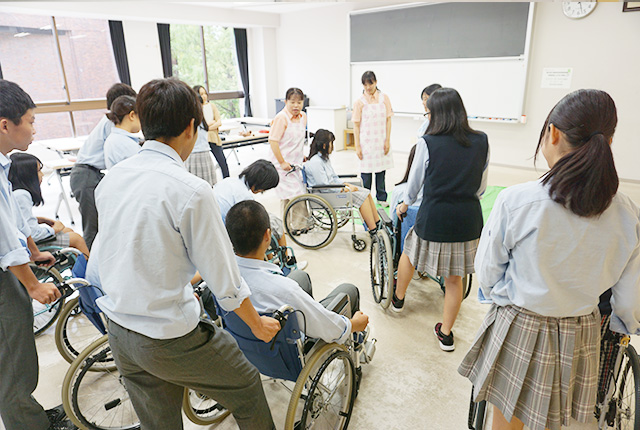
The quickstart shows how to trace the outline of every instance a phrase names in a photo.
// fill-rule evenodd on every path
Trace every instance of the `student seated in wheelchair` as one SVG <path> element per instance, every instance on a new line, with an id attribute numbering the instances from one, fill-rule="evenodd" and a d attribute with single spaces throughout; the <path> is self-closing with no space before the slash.
<path id="1" fill-rule="evenodd" d="M 214 194 L 224 222 L 230 208 L 239 202 L 247 200 L 255 200 L 254 195 L 275 188 L 279 182 L 278 172 L 272 163 L 263 159 L 254 162 L 244 169 L 237 178 L 233 177 L 227 177 L 214 186 Z M 306 261 L 296 262 L 292 249 L 288 248 L 282 220 L 277 216 L 270 213 L 269 217 L 273 239 L 271 249 L 275 255 L 270 260 L 277 258 L 280 268 L 288 272 L 297 269 L 303 270 L 307 265 Z"/>
<path id="2" fill-rule="evenodd" d="M 341 205 L 337 199 L 331 197 L 331 194 L 344 193 L 351 193 L 350 200 L 346 200 L 352 207 L 358 208 L 361 216 L 367 227 L 370 232 L 375 232 L 379 221 L 379 217 L 376 211 L 376 207 L 369 190 L 365 189 L 344 181 L 336 174 L 329 159 L 329 155 L 333 152 L 333 144 L 335 137 L 333 133 L 324 129 L 319 129 L 315 134 L 310 149 L 310 153 L 307 161 L 304 166 L 306 177 L 307 185 L 311 187 L 319 187 L 327 185 L 342 185 L 344 188 L 329 188 L 311 191 L 322 193 L 323 195 L 332 206 Z"/>
<path id="3" fill-rule="evenodd" d="M 234 249 L 241 275 L 251 289 L 251 299 L 257 311 L 262 314 L 272 313 L 286 304 L 304 313 L 306 337 L 321 339 L 326 342 L 344 343 L 351 337 L 360 343 L 365 343 L 363 351 L 368 349 L 370 340 L 365 340 L 368 334 L 368 316 L 359 310 L 359 292 L 356 286 L 349 284 L 342 284 L 336 288 L 324 299 L 318 302 L 313 298 L 311 281 L 307 273 L 297 271 L 288 277 L 284 277 L 278 267 L 264 260 L 265 251 L 269 245 L 271 235 L 268 214 L 260 203 L 253 201 L 243 201 L 231 208 L 226 219 L 226 227 Z M 350 306 L 345 315 L 340 315 L 326 308 L 338 295 L 348 295 Z M 372 357 L 362 357 L 365 362 Z"/>

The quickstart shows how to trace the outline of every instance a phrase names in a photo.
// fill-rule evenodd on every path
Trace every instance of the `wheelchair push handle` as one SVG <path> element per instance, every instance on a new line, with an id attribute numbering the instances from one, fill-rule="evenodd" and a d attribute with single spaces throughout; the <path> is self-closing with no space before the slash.
<path id="1" fill-rule="evenodd" d="M 71 295 L 80 288 L 91 286 L 90 282 L 85 279 L 81 278 L 70 278 L 72 279 L 65 280 L 65 282 L 58 287 L 61 293 L 61 299 L 69 297 Z M 77 283 L 81 287 L 74 287 Z"/>
<path id="2" fill-rule="evenodd" d="M 297 171 L 302 171 L 302 166 L 294 164 L 290 164 L 291 168 L 288 172 L 285 173 L 285 176 L 287 176 Z"/>
<path id="3" fill-rule="evenodd" d="M 270 346 L 270 350 L 274 349 L 276 341 L 279 335 L 282 331 L 287 320 L 289 314 L 295 310 L 289 305 L 283 305 L 277 310 L 273 313 L 272 317 L 278 321 L 281 327 L 272 340 Z"/>
<path id="4" fill-rule="evenodd" d="M 82 254 L 82 252 L 74 248 L 68 247 L 55 251 L 51 253 L 55 259 L 51 267 L 62 263 L 66 263 L 71 255 L 76 257 Z M 49 263 L 46 261 L 35 261 L 34 263 L 39 266 Z"/>

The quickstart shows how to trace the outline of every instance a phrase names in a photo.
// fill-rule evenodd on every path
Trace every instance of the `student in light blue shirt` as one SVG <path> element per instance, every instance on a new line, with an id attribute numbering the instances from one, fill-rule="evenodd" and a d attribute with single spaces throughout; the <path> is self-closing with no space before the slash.
<path id="1" fill-rule="evenodd" d="M 106 168 L 110 169 L 118 163 L 138 153 L 140 149 L 139 139 L 136 133 L 139 133 L 141 127 L 139 118 L 136 112 L 136 97 L 125 95 L 117 98 L 112 104 L 111 111 L 107 114 L 107 118 L 114 124 L 114 128 L 104 142 L 104 155 Z"/>
<path id="2" fill-rule="evenodd" d="M 223 309 L 234 312 L 244 320 L 258 339 L 269 342 L 281 327 L 275 319 L 258 315 L 250 300 L 250 291 L 241 277 L 210 184 L 186 171 L 184 164 L 196 141 L 197 126 L 202 120 L 202 110 L 195 93 L 188 85 L 176 79 L 152 80 L 142 87 L 137 99 L 137 108 L 146 142 L 138 154 L 117 164 L 102 181 L 96 190 L 100 237 L 97 246 L 99 278 L 106 296 L 99 298 L 97 304 L 109 318 L 109 343 L 143 429 L 182 428 L 181 406 L 183 390 L 175 387 L 190 387 L 217 400 L 231 411 L 241 429 L 274 429 L 273 421 L 265 399 L 258 371 L 246 360 L 229 334 L 213 325 L 200 322 L 200 304 L 194 296 L 190 281 L 198 271 Z"/>
<path id="3" fill-rule="evenodd" d="M 424 121 L 418 130 L 417 134 L 418 138 L 422 138 L 426 134 L 426 130 L 429 124 L 430 119 L 429 118 L 429 112 L 427 106 L 427 102 L 432 93 L 438 89 L 442 88 L 442 85 L 435 83 L 437 84 L 432 84 L 424 88 L 421 93 L 421 98 L 425 111 L 425 119 Z M 394 206 L 390 206 L 393 208 Z"/>
<path id="4" fill-rule="evenodd" d="M 94 195 L 95 189 L 104 175 L 101 171 L 106 168 L 104 156 L 104 142 L 115 126 L 105 115 L 93 130 L 79 151 L 76 163 L 71 170 L 70 181 L 72 192 L 79 204 L 79 210 L 82 218 L 83 236 L 88 247 L 91 248 L 98 226 L 97 213 Z M 136 96 L 136 92 L 129 85 L 122 83 L 115 83 L 108 91 L 106 95 L 107 103 L 107 109 L 110 110 L 113 103 L 119 96 L 124 95 Z"/>
<path id="5" fill-rule="evenodd" d="M 361 215 L 371 234 L 375 233 L 379 219 L 374 202 L 368 189 L 363 188 L 361 189 L 355 185 L 342 181 L 335 172 L 329 160 L 329 156 L 333 151 L 333 144 L 335 137 L 332 132 L 324 129 L 319 129 L 315 134 L 311 144 L 309 158 L 304 167 L 308 186 L 336 185 L 344 185 L 344 188 L 333 188 L 320 190 L 321 193 L 335 193 L 350 192 L 353 206 L 359 209 Z"/>
<path id="6" fill-rule="evenodd" d="M 390 207 L 391 209 L 390 213 L 393 223 L 396 224 L 398 218 L 395 209 L 400 203 L 405 201 L 406 197 L 408 184 L 407 184 L 414 159 L 417 145 L 413 145 L 409 153 L 405 174 L 402 180 L 396 184 L 391 193 L 391 203 Z M 421 188 L 416 199 L 412 204 L 412 206 L 418 206 L 422 203 L 423 189 Z"/>
<path id="7" fill-rule="evenodd" d="M 32 395 L 38 383 L 38 359 L 33 329 L 33 310 L 31 298 L 43 304 L 51 303 L 60 297 L 60 292 L 53 283 L 39 283 L 28 264 L 31 260 L 53 262 L 53 256 L 49 253 L 40 253 L 30 235 L 30 228 L 19 213 L 8 177 L 11 162 L 7 156 L 13 150 L 26 151 L 34 137 L 35 105 L 30 96 L 15 83 L 0 79 L 0 297 L 0 358 L 0 417 L 6 430 L 46 430 L 53 428 L 54 418 L 61 417 L 53 411 L 45 411 Z M 56 429 L 72 429 L 77 428 L 61 418 Z"/>

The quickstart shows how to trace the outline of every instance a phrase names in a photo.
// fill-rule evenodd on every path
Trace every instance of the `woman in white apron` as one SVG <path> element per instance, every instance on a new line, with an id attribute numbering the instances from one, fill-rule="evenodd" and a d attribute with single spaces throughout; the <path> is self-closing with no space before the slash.
<path id="1" fill-rule="evenodd" d="M 387 193 L 385 187 L 385 176 L 386 170 L 393 167 L 393 160 L 390 148 L 391 117 L 393 113 L 389 98 L 378 89 L 376 75 L 371 71 L 366 71 L 362 76 L 362 82 L 364 89 L 363 95 L 354 104 L 352 118 L 354 125 L 354 132 L 356 153 L 360 161 L 360 170 L 364 187 L 371 190 L 372 176 L 375 172 L 376 192 L 376 197 L 379 203 L 386 207 Z"/>
<path id="2" fill-rule="evenodd" d="M 290 200 L 306 192 L 303 182 L 301 171 L 290 172 L 292 165 L 302 166 L 304 156 L 303 151 L 306 127 L 306 115 L 302 110 L 304 102 L 304 93 L 299 88 L 291 88 L 286 92 L 285 103 L 285 108 L 277 114 L 272 123 L 269 140 L 272 151 L 271 160 L 278 172 L 281 181 L 275 189 L 277 195 L 280 199 L 283 218 L 285 209 Z M 294 228 L 305 228 L 302 217 L 306 217 L 306 213 L 294 214 Z"/>

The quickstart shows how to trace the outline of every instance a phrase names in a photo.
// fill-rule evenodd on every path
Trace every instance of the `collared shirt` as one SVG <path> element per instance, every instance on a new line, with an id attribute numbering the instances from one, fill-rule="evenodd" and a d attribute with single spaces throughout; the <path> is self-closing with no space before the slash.
<path id="1" fill-rule="evenodd" d="M 193 148 L 192 153 L 197 153 L 206 152 L 210 151 L 210 148 L 208 138 L 208 133 L 201 125 L 197 127 L 197 138 Z"/>
<path id="2" fill-rule="evenodd" d="M 79 164 L 86 164 L 94 167 L 100 170 L 106 169 L 104 153 L 104 144 L 106 139 L 115 127 L 114 123 L 104 116 L 102 118 L 92 131 L 78 153 L 76 162 Z"/>
<path id="3" fill-rule="evenodd" d="M 13 196 L 11 184 L 8 179 L 8 175 L 11 162 L 4 154 L 0 153 L 0 268 L 6 271 L 9 267 L 25 264 L 30 261 L 30 253 L 27 248 L 26 243 L 26 239 L 31 233 L 29 227 L 19 214 L 19 210 Z"/>
<path id="4" fill-rule="evenodd" d="M 640 335 L 640 210 L 627 196 L 620 192 L 615 195 L 609 208 L 599 216 L 590 218 L 577 216 L 550 198 L 548 188 L 538 180 L 507 188 L 500 193 L 482 233 L 476 255 L 475 268 L 483 295 L 500 306 L 515 305 L 545 316 L 568 317 L 590 314 L 598 304 L 600 295 L 608 289 L 613 288 L 611 330 Z"/>
<path id="5" fill-rule="evenodd" d="M 271 125 L 269 136 L 270 141 L 280 142 L 285 132 L 287 127 L 288 121 L 295 123 L 303 122 L 305 125 L 307 121 L 305 112 L 301 112 L 298 116 L 294 117 L 287 107 L 285 106 L 275 117 L 272 122 Z"/>
<path id="6" fill-rule="evenodd" d="M 37 242 L 39 241 L 55 235 L 54 229 L 50 226 L 46 224 L 40 224 L 37 219 L 33 214 L 33 200 L 30 193 L 23 189 L 13 190 L 14 197 L 21 216 L 29 226 L 33 240 Z"/>
<path id="7" fill-rule="evenodd" d="M 318 153 L 305 163 L 304 167 L 307 179 L 308 186 L 333 185 L 340 185 L 344 183 L 335 172 L 329 160 L 324 158 Z"/>
<path id="8" fill-rule="evenodd" d="M 313 338 L 319 338 L 329 343 L 331 342 L 344 343 L 351 332 L 351 323 L 348 318 L 328 310 L 318 303 L 293 280 L 283 276 L 279 267 L 269 262 L 245 258 L 236 256 L 241 275 L 246 281 L 251 291 L 251 300 L 258 313 L 264 314 L 273 312 L 286 304 L 304 313 L 306 324 L 306 336 Z M 300 328 L 304 329 L 304 324 L 300 318 Z"/>
<path id="9" fill-rule="evenodd" d="M 429 151 L 425 140 L 421 137 L 416 144 L 416 151 L 414 156 L 414 160 L 412 165 L 407 183 L 406 196 L 403 202 L 410 206 L 415 205 L 419 195 L 423 189 L 426 171 L 429 164 Z M 483 195 L 486 189 L 488 180 L 488 168 L 490 156 L 490 147 L 487 150 L 487 157 L 483 172 L 481 183 L 476 195 L 479 199 Z"/>
<path id="10" fill-rule="evenodd" d="M 254 194 L 249 188 L 243 178 L 227 177 L 213 187 L 214 194 L 222 216 L 223 222 L 225 221 L 227 213 L 233 206 L 239 202 L 249 200 L 255 200 Z"/>
<path id="11" fill-rule="evenodd" d="M 422 138 L 426 133 L 426 129 L 427 129 L 430 122 L 428 115 L 418 130 L 417 135 L 418 138 Z"/>
<path id="12" fill-rule="evenodd" d="M 140 150 L 139 140 L 137 135 L 128 132 L 115 126 L 104 142 L 104 156 L 106 168 L 110 169 L 120 162 L 137 154 Z"/>
<path id="13" fill-rule="evenodd" d="M 210 185 L 187 171 L 181 158 L 170 146 L 153 140 L 145 142 L 140 153 L 115 166 L 96 189 L 96 205 L 98 210 L 100 239 L 98 244 L 99 276 L 106 297 L 98 299 L 98 304 L 108 317 L 124 327 L 155 339 L 175 338 L 187 334 L 197 326 L 199 319 L 199 306 L 189 282 L 198 270 L 224 310 L 233 311 L 250 295 L 249 289 L 240 276 L 229 239 Z"/>

